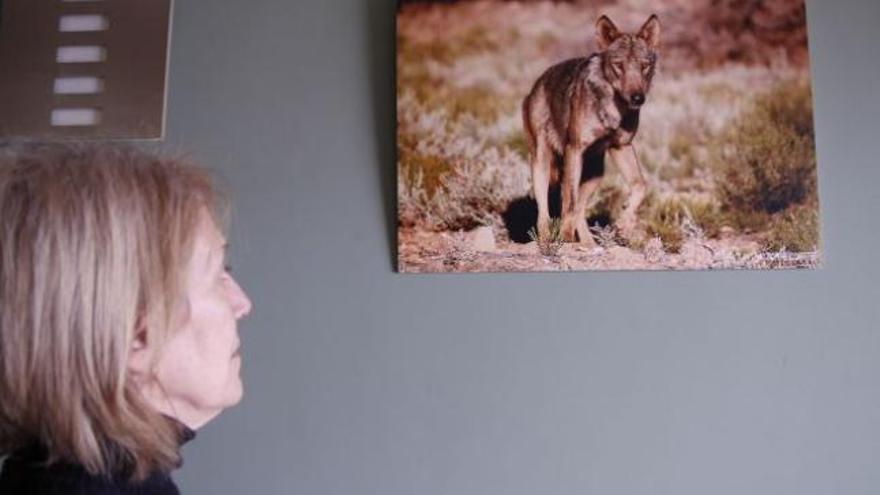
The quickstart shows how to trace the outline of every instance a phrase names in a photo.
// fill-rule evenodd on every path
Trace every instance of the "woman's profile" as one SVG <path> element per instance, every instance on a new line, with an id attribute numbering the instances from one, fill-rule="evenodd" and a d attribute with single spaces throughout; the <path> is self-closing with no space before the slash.
<path id="1" fill-rule="evenodd" d="M 0 457 L 7 456 L 0 477 L 0 494 L 177 494 L 170 472 L 181 465 L 180 448 L 202 425 L 242 398 L 237 321 L 249 312 L 252 304 L 224 264 L 226 204 L 203 169 L 186 161 L 155 155 L 135 148 L 101 144 L 24 144 L 0 148 Z"/>

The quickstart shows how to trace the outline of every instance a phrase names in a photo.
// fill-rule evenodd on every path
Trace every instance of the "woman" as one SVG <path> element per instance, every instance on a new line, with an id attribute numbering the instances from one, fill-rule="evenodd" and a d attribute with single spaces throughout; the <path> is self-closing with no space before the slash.
<path id="1" fill-rule="evenodd" d="M 177 494 L 170 472 L 181 464 L 179 449 L 205 423 L 242 398 L 237 320 L 249 313 L 252 304 L 224 265 L 225 240 L 221 230 L 225 207 L 204 170 L 184 162 L 116 145 L 50 145 L 11 146 L 0 151 L 0 457 L 7 456 L 0 479 L 1 494 Z"/>

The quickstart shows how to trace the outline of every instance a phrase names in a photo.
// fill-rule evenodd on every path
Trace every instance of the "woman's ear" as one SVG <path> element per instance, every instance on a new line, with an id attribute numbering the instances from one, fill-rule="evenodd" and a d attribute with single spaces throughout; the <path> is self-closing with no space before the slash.
<path id="1" fill-rule="evenodd" d="M 133 337 L 129 349 L 127 367 L 130 376 L 137 380 L 141 380 L 150 374 L 151 369 L 152 355 L 152 350 L 149 345 L 147 328 L 144 322 L 139 319 L 138 323 L 133 333 Z"/>

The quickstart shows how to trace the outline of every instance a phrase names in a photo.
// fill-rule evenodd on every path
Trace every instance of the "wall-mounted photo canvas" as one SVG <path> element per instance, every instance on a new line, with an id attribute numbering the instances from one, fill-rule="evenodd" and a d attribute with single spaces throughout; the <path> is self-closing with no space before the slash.
<path id="1" fill-rule="evenodd" d="M 398 253 L 401 272 L 493 272 L 522 271 L 815 268 L 821 263 L 818 193 L 805 3 L 801 0 L 624 0 L 520 1 L 481 0 L 475 1 L 401 1 L 396 18 Z"/>

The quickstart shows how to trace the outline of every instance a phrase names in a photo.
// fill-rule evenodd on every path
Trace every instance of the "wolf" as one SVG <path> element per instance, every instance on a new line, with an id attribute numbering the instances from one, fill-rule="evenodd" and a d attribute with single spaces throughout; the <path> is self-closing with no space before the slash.
<path id="1" fill-rule="evenodd" d="M 590 197 L 600 184 L 604 169 L 604 157 L 606 152 L 617 165 L 629 188 L 628 200 L 617 225 L 624 237 L 632 238 L 636 227 L 636 212 L 645 197 L 647 186 L 633 143 L 639 124 L 640 109 L 646 101 L 657 66 L 659 56 L 660 22 L 655 13 L 650 16 L 636 34 L 622 33 L 607 16 L 601 16 L 596 23 L 596 40 L 599 51 L 584 58 L 574 58 L 551 66 L 538 78 L 522 104 L 523 125 L 529 150 L 533 192 L 538 208 L 538 236 L 546 239 L 549 234 L 548 196 L 550 185 L 561 182 L 561 237 L 568 242 L 578 241 L 585 246 L 596 245 L 588 229 L 585 213 Z M 599 158 L 599 170 L 586 162 L 596 162 L 589 157 Z"/>

